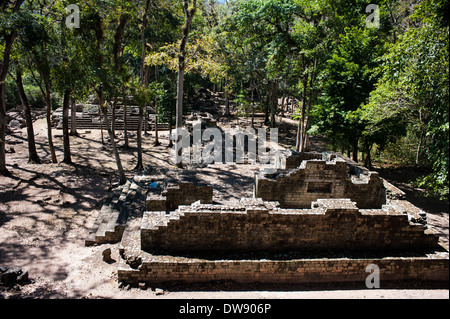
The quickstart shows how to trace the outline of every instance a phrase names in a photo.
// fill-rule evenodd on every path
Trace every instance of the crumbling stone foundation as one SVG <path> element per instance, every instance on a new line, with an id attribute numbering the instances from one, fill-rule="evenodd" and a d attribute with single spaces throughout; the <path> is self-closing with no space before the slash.
<path id="1" fill-rule="evenodd" d="M 349 198 L 356 203 L 359 208 L 379 208 L 386 203 L 386 197 L 384 185 L 382 180 L 377 173 L 354 165 L 350 165 L 343 158 L 324 153 L 322 159 L 301 160 L 299 166 L 293 170 L 278 169 L 276 173 L 271 173 L 270 175 L 258 174 L 255 177 L 255 198 L 261 198 L 266 201 L 278 201 L 281 208 L 309 208 L 312 202 L 318 199 L 333 198 Z M 300 154 L 285 158 L 285 163 L 288 163 L 293 156 L 296 161 L 304 155 Z M 316 157 L 317 153 L 311 153 Z"/>
<path id="2" fill-rule="evenodd" d="M 197 201 L 204 203 L 212 203 L 213 199 L 213 189 L 211 185 L 201 185 L 190 182 L 181 182 L 174 186 L 170 186 L 162 190 L 158 189 L 155 191 L 150 191 L 147 197 L 146 204 L 146 209 L 149 211 L 173 211 L 181 205 L 188 205 Z"/>
<path id="3" fill-rule="evenodd" d="M 262 173 L 256 176 L 255 192 L 263 198 L 244 198 L 239 201 L 230 201 L 223 205 L 213 204 L 212 186 L 195 183 L 179 177 L 176 183 L 164 184 L 159 181 L 169 181 L 167 173 L 136 178 L 121 189 L 119 197 L 104 206 L 85 244 L 96 244 L 119 240 L 118 281 L 128 284 L 178 282 L 199 282 L 230 280 L 241 283 L 316 283 L 363 282 L 367 277 L 366 267 L 371 264 L 379 266 L 381 282 L 414 280 L 415 284 L 424 281 L 448 282 L 449 248 L 439 241 L 439 235 L 428 226 L 425 213 L 404 199 L 404 193 L 372 172 L 357 166 L 334 154 L 324 153 L 321 159 L 302 159 L 298 167 L 291 170 L 279 169 L 272 175 Z"/>
<path id="4" fill-rule="evenodd" d="M 380 279 L 383 285 L 389 282 L 412 280 L 416 283 L 424 281 L 448 281 L 448 255 L 433 254 L 428 256 L 404 258 L 400 257 L 380 258 L 362 258 L 358 259 L 340 258 L 299 259 L 285 260 L 210 260 L 191 258 L 151 255 L 143 259 L 138 269 L 133 269 L 123 261 L 119 264 L 118 273 L 119 281 L 131 284 L 135 284 L 140 282 L 153 283 L 180 282 L 186 283 L 228 280 L 240 283 L 282 283 L 289 284 L 312 283 L 330 283 L 359 282 L 363 288 L 367 276 L 366 267 L 371 264 L 377 265 L 380 270 Z"/>
<path id="5" fill-rule="evenodd" d="M 419 210 L 404 200 L 393 200 L 381 209 L 360 209 L 348 199 L 324 199 L 313 203 L 311 209 L 282 209 L 277 207 L 277 203 L 263 201 L 259 199 L 243 199 L 228 205 L 210 205 L 195 203 L 189 206 L 182 206 L 174 212 L 145 212 L 139 229 L 140 235 L 128 236 L 121 244 L 121 259 L 118 270 L 118 280 L 126 283 L 203 282 L 221 280 L 229 280 L 241 283 L 322 283 L 363 282 L 367 276 L 366 267 L 371 263 L 379 267 L 383 283 L 406 280 L 448 282 L 448 247 L 440 243 L 438 235 L 427 226 Z"/>
<path id="6" fill-rule="evenodd" d="M 313 208 L 300 210 L 275 208 L 276 204 L 259 201 L 258 205 L 245 205 L 245 198 L 241 204 L 233 206 L 199 204 L 188 206 L 182 206 L 175 212 L 168 214 L 161 212 L 145 212 L 141 228 L 141 246 L 143 250 L 192 251 L 210 250 L 223 251 L 235 250 L 240 251 L 273 251 L 294 250 L 298 251 L 331 250 L 380 250 L 397 249 L 410 250 L 437 247 L 439 237 L 423 225 L 413 223 L 408 219 L 408 215 L 394 209 L 368 210 L 358 209 L 354 202 L 347 199 L 321 199 L 313 203 Z"/>

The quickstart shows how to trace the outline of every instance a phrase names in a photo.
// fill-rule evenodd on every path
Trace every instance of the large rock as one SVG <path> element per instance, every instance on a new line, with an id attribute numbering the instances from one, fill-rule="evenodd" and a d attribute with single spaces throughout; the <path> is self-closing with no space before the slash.
<path id="1" fill-rule="evenodd" d="M 14 267 L 10 268 L 7 266 L 0 266 L 0 284 L 6 286 L 12 286 L 17 283 L 22 283 L 28 280 L 28 272 L 26 271 L 24 272 L 21 268 L 17 267 Z"/>

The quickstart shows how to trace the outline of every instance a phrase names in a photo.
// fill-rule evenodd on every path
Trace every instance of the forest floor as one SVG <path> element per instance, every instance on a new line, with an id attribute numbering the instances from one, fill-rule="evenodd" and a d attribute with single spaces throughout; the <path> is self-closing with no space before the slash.
<path id="1" fill-rule="evenodd" d="M 80 137 L 71 137 L 72 165 L 61 163 L 51 164 L 47 145 L 45 120 L 38 120 L 34 123 L 38 153 L 45 164 L 27 164 L 26 129 L 15 129 L 8 138 L 10 142 L 7 147 L 13 147 L 15 153 L 7 153 L 7 164 L 12 175 L 8 177 L 0 176 L 0 265 L 20 267 L 29 272 L 29 282 L 8 289 L 0 287 L 0 298 L 174 298 L 179 299 L 202 298 L 233 299 L 258 298 L 281 299 L 302 298 L 315 299 L 340 298 L 427 298 L 434 299 L 449 298 L 449 289 L 424 289 L 419 287 L 410 289 L 370 289 L 350 287 L 316 287 L 248 285 L 244 287 L 226 284 L 190 285 L 174 288 L 166 287 L 163 294 L 156 293 L 155 289 L 141 290 L 137 288 L 126 289 L 120 288 L 117 279 L 117 269 L 118 253 L 117 244 L 86 247 L 84 242 L 100 208 L 101 200 L 108 194 L 111 183 L 117 181 L 114 158 L 108 143 L 102 144 L 99 130 L 80 130 Z M 418 173 L 410 169 L 379 169 L 381 175 L 405 191 L 410 201 L 427 212 L 429 224 L 440 232 L 443 241 L 448 244 L 449 232 L 449 203 L 423 197 L 423 191 L 412 187 L 410 182 Z M 231 199 L 252 195 L 254 173 L 259 169 L 256 165 L 236 165 L 230 166 L 211 165 L 209 174 L 205 174 L 205 179 L 215 186 L 214 198 Z M 160 133 L 161 146 L 154 147 L 154 133 L 143 138 L 144 165 L 172 167 L 166 162 L 169 155 L 167 130 Z M 131 137 L 130 144 L 134 147 L 126 151 L 121 149 L 123 165 L 130 179 L 136 172 L 132 170 L 136 163 L 135 137 Z M 284 129 L 280 134 L 280 143 L 288 146 L 295 137 L 295 123 L 285 120 L 283 124 Z M 62 130 L 53 130 L 57 158 L 62 161 Z M 117 262 L 109 263 L 102 261 L 102 250 L 112 247 L 112 258 Z M 312 146 L 319 150 L 323 145 L 312 139 Z M 118 144 L 124 143 L 119 133 Z"/>

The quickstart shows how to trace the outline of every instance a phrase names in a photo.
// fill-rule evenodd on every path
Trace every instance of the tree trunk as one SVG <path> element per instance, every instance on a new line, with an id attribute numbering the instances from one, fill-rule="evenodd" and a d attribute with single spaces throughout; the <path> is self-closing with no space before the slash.
<path id="1" fill-rule="evenodd" d="M 181 137 L 181 132 L 183 112 L 183 87 L 185 67 L 185 48 L 187 41 L 190 28 L 196 9 L 196 0 L 193 0 L 193 8 L 189 11 L 189 0 L 184 0 L 184 4 L 185 24 L 180 45 L 178 68 L 177 92 L 176 115 L 176 130 L 175 153 L 175 163 L 177 167 L 181 168 L 183 167 L 182 160 Z"/>
<path id="2" fill-rule="evenodd" d="M 103 115 L 102 110 L 101 110 L 103 106 L 101 105 L 99 105 L 100 109 L 100 115 L 99 113 L 100 118 L 101 134 L 101 141 L 102 145 L 104 144 L 104 140 L 103 127 L 103 123 L 104 119 Z"/>
<path id="3" fill-rule="evenodd" d="M 6 168 L 5 145 L 5 140 L 7 127 L 6 118 L 6 90 L 5 81 L 8 73 L 11 49 L 14 41 L 17 35 L 17 31 L 13 30 L 11 33 L 3 35 L 2 48 L 3 46 L 3 61 L 0 62 L 0 175 L 6 176 L 11 174 Z M 17 0 L 14 4 L 12 11 L 14 13 L 21 9 L 20 8 L 24 0 Z M 8 2 L 2 1 L 2 6 Z"/>
<path id="4" fill-rule="evenodd" d="M 143 168 L 142 149 L 142 131 L 144 112 L 143 107 L 139 107 L 139 121 L 137 133 L 137 146 L 138 150 L 137 163 L 135 169 L 139 171 L 144 169 Z"/>
<path id="5" fill-rule="evenodd" d="M 305 121 L 306 105 L 306 97 L 307 83 L 308 79 L 307 76 L 304 76 L 303 81 L 303 93 L 302 100 L 301 113 L 301 117 L 299 120 L 297 136 L 296 151 L 301 152 L 303 152 L 304 140 L 305 139 L 304 132 Z"/>
<path id="6" fill-rule="evenodd" d="M 265 101 L 264 112 L 265 114 L 264 125 L 268 125 L 269 123 L 269 114 L 270 96 L 270 88 L 267 92 Z"/>
<path id="7" fill-rule="evenodd" d="M 51 113 L 51 95 L 49 83 L 49 80 L 44 78 L 45 86 L 46 90 L 45 91 L 46 96 L 45 97 L 45 101 L 47 105 L 46 116 L 47 128 L 47 132 L 49 147 L 51 155 L 52 163 L 56 163 L 58 162 L 56 156 L 55 150 L 53 142 L 52 132 Z"/>
<path id="8" fill-rule="evenodd" d="M 146 4 L 144 10 L 144 12 L 142 18 L 142 23 L 140 31 L 141 43 L 142 47 L 141 56 L 140 79 L 140 83 L 143 84 L 144 82 L 144 77 L 146 77 L 145 66 L 145 54 L 146 48 L 145 31 L 148 21 L 148 13 L 150 9 L 151 1 L 152 0 L 146 0 Z"/>
<path id="9" fill-rule="evenodd" d="M 154 146 L 156 146 L 160 145 L 159 139 L 158 122 L 158 110 L 157 99 L 155 99 L 155 118 L 154 122 L 155 126 L 155 141 Z"/>
<path id="10" fill-rule="evenodd" d="M 144 109 L 144 115 L 143 113 L 144 122 L 143 120 L 144 130 L 144 135 L 147 136 L 148 134 L 148 109 L 147 104 Z"/>
<path id="11" fill-rule="evenodd" d="M 354 141 L 352 146 L 353 148 L 353 155 L 352 153 L 353 157 L 352 160 L 356 162 L 357 164 L 358 162 L 358 140 Z"/>
<path id="12" fill-rule="evenodd" d="M 5 176 L 10 175 L 10 173 L 7 169 L 6 167 L 5 146 L 5 141 L 7 125 L 6 120 L 6 112 L 5 89 L 5 83 L 2 81 L 0 84 L 0 97 L 1 101 L 0 112 L 0 175 L 4 175 Z"/>
<path id="13" fill-rule="evenodd" d="M 40 164 L 41 162 L 36 150 L 36 146 L 35 142 L 33 125 L 30 107 L 29 102 L 24 89 L 23 84 L 22 77 L 22 73 L 18 65 L 16 72 L 16 76 L 15 80 L 16 82 L 19 95 L 23 107 L 26 124 L 27 128 L 28 150 L 29 157 L 28 162 L 33 163 Z"/>
<path id="14" fill-rule="evenodd" d="M 5 82 L 9 67 L 10 54 L 13 43 L 18 33 L 14 31 L 10 34 L 4 36 L 3 43 L 4 47 L 3 56 L 3 60 L 0 64 L 0 98 L 1 102 L 0 109 L 0 174 L 5 176 L 10 174 L 6 167 L 5 146 L 5 140 L 7 127 L 6 118 L 6 96 L 5 98 L 6 87 Z"/>
<path id="15" fill-rule="evenodd" d="M 275 116 L 278 105 L 278 94 L 277 96 L 278 90 L 278 81 L 276 80 L 272 82 L 271 99 L 271 103 L 270 112 L 271 116 L 270 121 L 270 127 L 272 128 L 276 127 L 276 120 Z"/>
<path id="16" fill-rule="evenodd" d="M 120 157 L 117 148 L 116 144 L 111 128 L 108 117 L 107 111 L 107 107 L 104 105 L 102 105 L 101 108 L 103 115 L 105 123 L 106 128 L 110 138 L 116 162 L 117 167 L 119 174 L 119 184 L 122 185 L 126 183 L 126 177 L 122 166 Z M 100 98 L 99 97 L 99 102 L 102 102 Z"/>
<path id="17" fill-rule="evenodd" d="M 71 101 L 71 126 L 69 135 L 72 136 L 79 136 L 78 132 L 77 131 L 76 115 L 77 111 L 75 99 L 72 98 Z"/>
<path id="18" fill-rule="evenodd" d="M 68 122 L 69 118 L 68 117 L 70 98 L 70 90 L 66 89 L 64 93 L 63 104 L 63 120 L 62 118 L 63 124 L 63 143 L 64 157 L 63 162 L 68 164 L 72 164 L 70 148 L 69 126 Z"/>
<path id="19" fill-rule="evenodd" d="M 116 137 L 115 131 L 116 129 L 116 110 L 117 100 L 117 96 L 115 96 L 114 99 L 112 109 L 112 114 L 111 127 L 112 133 L 114 137 L 115 139 Z M 117 95 L 116 93 L 115 95 Z"/>
<path id="20" fill-rule="evenodd" d="M 309 80 L 309 91 L 306 111 L 302 117 L 303 122 L 302 141 L 302 150 L 303 152 L 308 151 L 309 146 L 308 143 L 309 138 L 308 137 L 307 130 L 309 126 L 310 114 L 310 113 L 315 96 L 313 88 L 315 79 L 315 71 L 317 67 L 317 59 L 315 59 L 312 72 L 310 75 Z M 306 93 L 305 88 L 304 87 L 304 97 Z M 304 109 L 304 104 L 303 107 Z"/>
<path id="21" fill-rule="evenodd" d="M 230 103 L 229 98 L 228 85 L 228 81 L 226 77 L 225 82 L 224 92 L 225 98 L 225 115 L 226 117 L 230 117 Z"/>
<path id="22" fill-rule="evenodd" d="M 418 165 L 420 165 L 420 153 L 425 135 L 425 131 L 422 119 L 422 112 L 420 109 L 419 113 L 420 127 L 420 133 L 419 140 L 416 152 L 415 164 Z"/>
<path id="23" fill-rule="evenodd" d="M 180 65 L 178 70 L 177 91 L 176 113 L 176 117 L 175 148 L 175 163 L 177 167 L 182 168 L 182 159 L 181 138 L 182 138 L 181 133 L 182 124 L 183 104 L 183 91 L 184 69 L 184 65 Z"/>
<path id="24" fill-rule="evenodd" d="M 155 109 L 155 141 L 154 146 L 156 146 L 160 145 L 159 139 L 158 126 L 158 99 L 159 98 L 155 97 L 154 105 Z M 159 82 L 159 68 L 157 64 L 155 67 L 155 81 L 158 82 Z"/>
<path id="25" fill-rule="evenodd" d="M 372 167 L 371 156 L 371 152 L 373 145 L 373 144 L 366 146 L 366 156 L 364 160 L 364 166 L 369 169 L 373 168 Z"/>
<path id="26" fill-rule="evenodd" d="M 254 116 L 255 112 L 254 97 L 254 89 L 253 86 L 251 92 L 252 108 L 252 114 L 251 123 L 251 127 L 254 128 Z"/>
<path id="27" fill-rule="evenodd" d="M 286 95 L 287 87 L 287 76 L 284 81 L 283 92 L 281 104 L 281 117 L 284 117 L 285 113 L 285 105 L 287 94 Z M 286 108 L 286 113 L 287 111 L 287 106 Z"/>
<path id="28" fill-rule="evenodd" d="M 125 92 L 123 87 L 122 91 L 123 99 L 124 117 L 124 149 L 128 149 L 129 145 L 129 142 L 127 128 L 127 102 Z"/>

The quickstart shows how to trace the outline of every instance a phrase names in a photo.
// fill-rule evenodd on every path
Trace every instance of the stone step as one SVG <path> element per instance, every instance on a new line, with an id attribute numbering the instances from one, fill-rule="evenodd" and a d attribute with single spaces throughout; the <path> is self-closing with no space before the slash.
<path id="1" fill-rule="evenodd" d="M 113 199 L 114 201 L 114 196 L 117 196 L 116 192 L 114 192 L 110 194 L 110 196 L 105 200 L 107 201 L 103 204 L 98 216 L 94 222 L 94 223 L 85 241 L 85 245 L 87 246 L 94 245 L 96 242 L 96 236 L 98 231 L 100 227 L 104 222 L 104 221 L 111 212 L 111 203 Z"/>
<path id="2" fill-rule="evenodd" d="M 123 233 L 122 238 L 119 245 L 119 252 L 122 258 L 127 261 L 131 258 L 139 255 L 141 250 L 140 237 L 140 230 L 142 222 L 143 214 L 147 192 L 146 181 L 142 182 L 136 182 L 132 187 L 134 190 L 134 195 L 133 202 L 128 205 L 128 217 L 126 222 L 126 226 Z"/>
<path id="3" fill-rule="evenodd" d="M 85 242 L 86 245 L 100 244 L 104 243 L 120 241 L 121 233 L 124 229 L 120 227 L 123 222 L 118 223 L 119 218 L 126 219 L 126 217 L 121 216 L 122 214 L 124 204 L 127 200 L 130 192 L 131 181 L 127 181 L 119 190 L 110 195 L 108 202 L 104 204 Z"/>

